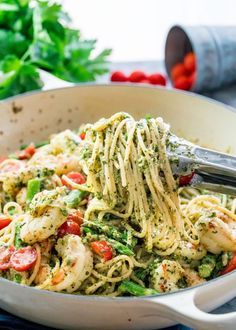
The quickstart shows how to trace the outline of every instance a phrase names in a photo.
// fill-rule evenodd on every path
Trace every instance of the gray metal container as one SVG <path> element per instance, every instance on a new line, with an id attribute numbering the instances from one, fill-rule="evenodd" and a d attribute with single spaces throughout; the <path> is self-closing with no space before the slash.
<path id="1" fill-rule="evenodd" d="M 197 72 L 195 84 L 191 88 L 192 91 L 198 92 L 217 89 L 230 84 L 236 81 L 236 26 L 180 26 L 176 25 L 171 28 L 167 36 L 165 50 L 165 63 L 167 72 L 170 78 L 170 71 L 175 63 L 182 62 L 185 54 L 190 51 L 194 51 L 197 59 Z"/>

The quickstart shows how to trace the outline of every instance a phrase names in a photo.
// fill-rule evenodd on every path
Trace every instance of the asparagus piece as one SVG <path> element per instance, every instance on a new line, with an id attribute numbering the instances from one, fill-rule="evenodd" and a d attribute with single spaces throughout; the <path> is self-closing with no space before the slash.
<path id="1" fill-rule="evenodd" d="M 141 269 L 136 270 L 134 273 L 137 278 L 143 281 L 145 280 L 146 276 L 150 273 L 150 269 L 149 268 L 143 269 L 139 268 Z"/>
<path id="2" fill-rule="evenodd" d="M 106 237 L 106 242 L 107 240 L 118 253 L 123 254 L 130 256 L 134 256 L 134 252 L 127 246 L 113 239 Z M 94 239 L 98 240 L 101 239 L 100 235 L 99 235 L 92 229 L 86 226 L 82 226 L 83 232 L 85 235 L 86 233 L 86 239 L 90 240 L 88 241 L 93 241 Z"/>
<path id="3" fill-rule="evenodd" d="M 38 143 L 33 144 L 35 145 L 35 148 L 39 148 L 48 144 L 49 144 L 49 141 L 42 141 Z M 20 146 L 20 150 L 22 150 L 26 149 L 29 145 L 30 144 L 24 144 Z"/>
<path id="4" fill-rule="evenodd" d="M 16 223 L 15 228 L 15 232 L 14 245 L 16 249 L 19 249 L 27 245 L 22 241 L 20 237 L 21 225 L 20 223 Z"/>
<path id="5" fill-rule="evenodd" d="M 99 235 L 90 228 L 83 226 L 82 227 L 83 233 L 86 235 L 85 238 L 87 241 L 99 240 L 100 239 Z"/>
<path id="6" fill-rule="evenodd" d="M 133 256 L 134 254 L 134 252 L 127 246 L 119 242 L 112 239 L 109 239 L 108 237 L 108 241 L 112 246 L 115 250 L 121 254 L 124 254 L 129 256 Z"/>
<path id="7" fill-rule="evenodd" d="M 36 179 L 32 179 L 28 181 L 27 186 L 27 195 L 26 197 L 27 203 L 31 202 L 31 201 L 35 195 L 36 194 L 39 192 L 40 192 L 41 183 L 41 179 L 35 178 Z"/>
<path id="8" fill-rule="evenodd" d="M 125 231 L 121 232 L 118 230 L 113 226 L 105 224 L 103 224 L 97 221 L 91 222 L 93 221 L 88 221 L 85 223 L 86 227 L 88 227 L 96 230 L 100 233 L 102 233 L 113 239 L 121 242 L 122 243 L 127 244 L 127 231 L 123 230 Z M 137 244 L 137 240 L 136 238 L 132 238 L 132 247 L 133 247 Z"/>
<path id="9" fill-rule="evenodd" d="M 88 193 L 86 191 L 78 190 L 73 190 L 65 197 L 65 201 L 68 207 L 72 208 L 76 208 L 80 203 L 87 195 Z"/>
<path id="10" fill-rule="evenodd" d="M 148 288 L 145 288 L 138 284 L 134 282 L 126 280 L 123 280 L 118 289 L 120 292 L 124 293 L 128 293 L 135 296 L 148 296 L 158 294 L 158 293 L 156 290 Z"/>
<path id="11" fill-rule="evenodd" d="M 206 278 L 210 277 L 216 265 L 216 260 L 215 256 L 207 255 L 202 259 L 202 263 L 201 264 L 198 268 L 199 275 L 203 278 Z"/>

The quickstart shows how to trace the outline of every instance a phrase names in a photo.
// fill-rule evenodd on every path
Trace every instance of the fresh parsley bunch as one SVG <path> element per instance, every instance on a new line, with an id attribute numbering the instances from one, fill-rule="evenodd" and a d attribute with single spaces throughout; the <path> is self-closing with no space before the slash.
<path id="1" fill-rule="evenodd" d="M 81 38 L 79 30 L 70 28 L 70 17 L 63 11 L 62 6 L 54 1 L 46 0 L 0 0 L 0 100 L 4 98 L 28 91 L 42 88 L 43 84 L 40 78 L 38 69 L 42 69 L 64 80 L 76 83 L 79 82 L 94 81 L 97 75 L 101 75 L 107 72 L 107 57 L 111 54 L 111 49 L 105 49 L 101 53 L 94 57 L 93 52 L 96 44 L 96 40 L 85 40 Z"/>

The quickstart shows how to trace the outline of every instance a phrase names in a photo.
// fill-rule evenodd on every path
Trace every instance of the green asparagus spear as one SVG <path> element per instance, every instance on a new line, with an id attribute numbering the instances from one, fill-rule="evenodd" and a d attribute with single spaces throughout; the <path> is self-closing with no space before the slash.
<path id="1" fill-rule="evenodd" d="M 148 296 L 158 294 L 158 293 L 156 290 L 148 288 L 145 288 L 138 284 L 134 282 L 126 280 L 123 280 L 118 289 L 120 292 L 124 293 L 128 293 L 135 296 Z"/>
<path id="2" fill-rule="evenodd" d="M 42 141 L 38 143 L 33 144 L 35 145 L 35 148 L 39 148 L 48 144 L 49 144 L 49 141 Z M 24 144 L 20 146 L 20 150 L 22 150 L 26 149 L 29 145 L 30 144 Z"/>
<path id="3" fill-rule="evenodd" d="M 144 281 L 147 276 L 150 272 L 150 269 L 148 268 L 144 269 L 140 268 L 141 269 L 136 270 L 134 273 L 137 278 L 143 281 Z"/>
<path id="4" fill-rule="evenodd" d="M 23 247 L 27 245 L 22 241 L 20 237 L 21 225 L 20 223 L 16 223 L 15 228 L 15 232 L 14 245 L 16 249 L 22 248 Z"/>
<path id="5" fill-rule="evenodd" d="M 32 179 L 28 181 L 27 188 L 27 195 L 26 197 L 27 203 L 31 202 L 32 198 L 33 200 L 34 195 L 38 193 L 39 191 L 40 193 L 41 181 L 41 180 L 37 178 L 33 179 Z"/>
<path id="6" fill-rule="evenodd" d="M 133 256 L 134 254 L 134 252 L 127 246 L 115 240 L 108 238 L 106 238 L 106 239 L 119 254 L 124 254 L 129 256 Z M 86 239 L 89 241 L 97 240 L 101 239 L 100 235 L 99 235 L 92 229 L 88 227 L 84 226 L 82 226 L 83 232 L 86 236 Z"/>
<path id="7" fill-rule="evenodd" d="M 88 242 L 95 240 L 99 240 L 100 238 L 98 234 L 90 228 L 83 226 L 82 229 L 84 234 L 86 235 L 84 239 L 85 239 L 87 243 Z"/>
<path id="8" fill-rule="evenodd" d="M 89 221 L 85 223 L 86 227 L 92 228 L 96 230 L 100 233 L 104 234 L 109 237 L 122 243 L 127 244 L 127 231 L 123 230 L 125 231 L 122 232 L 118 230 L 113 226 L 101 223 L 102 222 L 94 221 Z M 137 240 L 136 238 L 132 238 L 132 247 L 133 247 L 137 244 Z"/>
<path id="9" fill-rule="evenodd" d="M 82 200 L 86 197 L 88 193 L 86 191 L 78 190 L 73 190 L 65 197 L 65 201 L 68 207 L 73 208 L 79 207 L 78 206 Z"/>
<path id="10" fill-rule="evenodd" d="M 134 252 L 127 246 L 119 242 L 112 239 L 109 239 L 108 237 L 108 241 L 112 246 L 118 253 L 123 254 L 130 256 L 133 256 L 134 254 Z"/>

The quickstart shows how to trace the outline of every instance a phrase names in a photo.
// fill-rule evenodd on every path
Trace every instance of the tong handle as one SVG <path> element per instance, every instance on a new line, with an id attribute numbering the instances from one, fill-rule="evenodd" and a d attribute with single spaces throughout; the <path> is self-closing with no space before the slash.
<path id="1" fill-rule="evenodd" d="M 211 175 L 204 173 L 200 173 L 202 174 L 194 174 L 190 182 L 191 186 L 196 188 L 213 191 L 219 193 L 232 195 L 236 196 L 236 180 L 231 180 L 227 177 L 222 176 L 222 177 Z"/>
<path id="2" fill-rule="evenodd" d="M 183 139 L 180 139 L 176 136 L 172 134 L 169 140 L 174 148 L 169 147 L 168 152 L 169 158 L 171 162 L 172 171 L 176 176 L 180 178 L 187 175 L 194 174 L 190 179 L 189 184 L 195 187 L 232 195 L 236 195 L 236 157 L 197 146 Z"/>
<path id="3" fill-rule="evenodd" d="M 196 162 L 199 166 L 198 167 L 199 171 L 205 172 L 211 174 L 217 174 L 220 176 L 224 175 L 223 176 L 236 178 L 236 157 L 226 154 L 213 151 L 208 149 L 198 147 L 194 147 L 194 154 L 196 157 Z"/>

